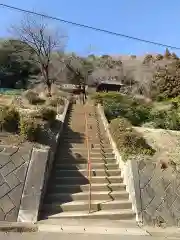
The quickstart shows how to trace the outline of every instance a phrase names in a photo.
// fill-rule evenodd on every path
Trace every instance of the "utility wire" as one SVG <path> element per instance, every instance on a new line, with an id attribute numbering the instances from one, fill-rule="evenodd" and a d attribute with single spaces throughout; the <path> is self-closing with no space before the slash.
<path id="1" fill-rule="evenodd" d="M 157 45 L 159 46 L 173 49 L 180 50 L 180 47 L 172 46 L 173 45 L 168 45 L 158 42 L 156 42 L 139 38 L 123 34 L 116 32 L 91 26 L 70 21 L 56 17 L 40 13 L 24 9 L 20 8 L 14 6 L 1 3 L 0 2 L 0 6 L 14 10 L 22 12 L 39 16 L 50 19 L 62 22 L 64 23 L 73 25 L 79 27 L 86 28 L 92 30 L 97 31 L 108 34 L 120 37 L 127 38 L 133 40 L 142 42 L 150 44 Z"/>

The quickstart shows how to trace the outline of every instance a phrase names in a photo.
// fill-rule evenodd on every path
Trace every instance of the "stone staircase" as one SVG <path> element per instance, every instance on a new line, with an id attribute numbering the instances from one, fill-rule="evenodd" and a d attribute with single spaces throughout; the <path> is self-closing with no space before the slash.
<path id="1" fill-rule="evenodd" d="M 72 106 L 67 116 L 63 133 L 60 144 L 54 164 L 53 169 L 49 183 L 48 188 L 41 211 L 41 215 L 43 219 L 78 218 L 126 220 L 135 219 L 135 215 L 132 210 L 132 205 L 129 200 L 129 196 L 127 192 L 121 176 L 121 172 L 115 160 L 112 148 L 107 137 L 103 126 L 96 111 L 95 107 L 89 104 L 84 106 L 78 104 Z M 88 154 L 85 136 L 85 109 L 87 113 L 88 130 L 90 153 L 90 158 L 92 165 L 92 175 L 91 180 L 92 184 L 91 188 L 92 194 L 91 209 L 91 213 L 89 213 L 89 186 L 87 164 L 87 158 Z"/>

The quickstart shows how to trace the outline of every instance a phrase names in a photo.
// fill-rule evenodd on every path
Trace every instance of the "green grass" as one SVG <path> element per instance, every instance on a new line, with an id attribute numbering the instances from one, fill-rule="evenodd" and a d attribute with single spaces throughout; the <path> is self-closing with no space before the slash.
<path id="1" fill-rule="evenodd" d="M 0 88 L 0 94 L 7 95 L 21 95 L 24 90 L 22 89 L 14 89 Z"/>

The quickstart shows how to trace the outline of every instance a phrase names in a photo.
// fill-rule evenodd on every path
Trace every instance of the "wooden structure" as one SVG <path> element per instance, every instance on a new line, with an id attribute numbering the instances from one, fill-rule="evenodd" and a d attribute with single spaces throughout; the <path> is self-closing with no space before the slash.
<path id="1" fill-rule="evenodd" d="M 114 91 L 119 92 L 121 88 L 123 85 L 121 82 L 115 81 L 101 81 L 101 82 L 97 84 L 96 88 L 96 92 L 100 92 L 104 91 L 102 92 Z"/>

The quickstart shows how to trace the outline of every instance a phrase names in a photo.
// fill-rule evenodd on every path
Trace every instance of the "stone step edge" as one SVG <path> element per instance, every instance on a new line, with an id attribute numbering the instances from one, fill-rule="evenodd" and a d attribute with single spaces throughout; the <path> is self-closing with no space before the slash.
<path id="1" fill-rule="evenodd" d="M 47 223 L 43 223 L 39 222 L 38 225 L 38 231 L 41 232 L 67 233 L 72 234 L 72 233 L 81 234 L 92 234 L 92 238 L 94 235 L 94 234 L 98 234 L 99 237 L 101 233 L 103 235 L 108 235 L 127 236 L 150 236 L 150 234 L 144 230 L 140 228 L 136 227 L 132 228 L 133 227 L 128 227 L 128 222 L 126 225 L 126 229 L 124 226 L 114 227 L 93 226 L 89 225 L 89 226 L 80 225 L 74 226 L 76 225 L 67 225 L 61 224 L 63 225 L 48 224 L 48 221 L 45 222 Z"/>
<path id="2" fill-rule="evenodd" d="M 53 203 L 47 203 L 43 205 L 46 207 L 56 207 L 70 205 L 75 205 L 73 206 L 80 205 L 88 205 L 89 203 L 89 201 L 87 200 L 74 200 L 74 201 L 63 203 L 65 202 L 60 202 L 60 200 L 57 204 L 57 202 Z M 132 204 L 130 200 L 128 199 L 126 200 L 109 200 L 111 201 L 107 200 L 92 200 L 91 203 L 93 205 L 99 204 L 102 205 L 120 204 L 124 205 L 122 204 Z"/>
<path id="3" fill-rule="evenodd" d="M 90 213 L 89 213 L 86 211 L 76 211 L 62 212 L 58 214 L 55 214 L 51 216 L 49 216 L 50 218 L 63 217 L 68 216 L 66 217 L 81 216 L 79 217 L 84 216 L 95 216 L 112 215 L 127 214 L 127 215 L 129 214 L 133 216 L 135 216 L 135 214 L 132 209 L 119 209 L 117 210 L 102 210 Z"/>
<path id="4" fill-rule="evenodd" d="M 76 167 L 77 166 L 78 168 L 78 165 L 87 165 L 87 163 L 82 163 L 78 164 L 77 162 L 77 164 L 75 163 L 71 164 L 67 163 L 55 163 L 55 165 L 56 167 L 63 166 L 61 167 L 66 166 Z M 104 167 L 108 166 L 106 167 L 111 166 L 117 166 L 118 168 L 118 169 L 122 170 L 119 168 L 119 164 L 115 162 L 116 163 L 105 163 L 101 162 L 103 163 L 93 162 L 92 164 L 96 166 L 106 166 Z"/>
<path id="5" fill-rule="evenodd" d="M 101 161 L 106 160 L 109 161 L 107 160 L 112 160 L 116 161 L 115 157 L 90 157 L 91 160 L 103 160 Z M 64 160 L 73 158 L 74 160 L 74 156 L 70 155 L 71 156 L 65 156 L 67 155 L 63 156 L 59 155 L 58 158 L 63 158 Z M 76 160 L 73 161 L 80 160 L 80 161 L 83 160 L 82 161 L 86 160 L 87 162 L 87 159 L 83 158 L 82 158 L 81 157 L 77 159 L 76 157 Z"/>
<path id="6" fill-rule="evenodd" d="M 100 147 L 96 148 L 98 147 L 94 147 L 90 149 L 96 151 L 96 150 L 99 151 L 104 150 L 102 151 L 108 150 L 112 150 L 113 152 L 113 148 L 111 147 L 107 148 L 109 147 L 101 147 L 103 148 Z M 69 150 L 73 149 L 74 150 L 82 150 L 82 151 L 86 150 L 87 152 L 87 148 L 86 147 L 80 148 L 75 147 L 71 147 L 67 149 L 69 149 Z"/>
<path id="7" fill-rule="evenodd" d="M 122 180 L 124 178 L 121 176 L 92 176 L 91 179 L 118 179 Z M 86 180 L 84 179 L 88 180 L 89 179 L 83 176 L 79 177 L 72 177 L 68 176 L 68 177 L 55 176 L 54 178 L 56 179 L 60 178 L 58 179 L 72 179 L 77 180 L 81 179 Z"/>
<path id="8" fill-rule="evenodd" d="M 55 169 L 55 171 L 62 172 L 67 172 L 68 173 L 69 171 L 70 174 L 76 172 L 86 172 L 89 170 L 85 169 L 64 169 L 66 170 L 62 169 Z M 119 169 L 96 169 L 92 168 L 91 171 L 100 172 L 106 172 L 104 173 L 108 172 L 106 173 L 111 172 L 117 172 L 121 173 L 121 170 Z"/>
<path id="9" fill-rule="evenodd" d="M 129 195 L 127 191 L 125 190 L 120 190 L 116 191 L 93 191 L 92 190 L 91 195 L 95 196 L 96 195 L 103 195 L 101 196 L 106 195 L 110 196 L 119 195 L 125 195 L 123 194 Z M 49 198 L 51 196 L 59 196 L 57 197 L 64 196 L 81 196 L 85 195 L 83 196 L 89 195 L 89 191 L 83 191 L 85 192 L 69 193 L 50 193 L 48 194 Z"/>
<path id="10" fill-rule="evenodd" d="M 105 186 L 109 187 L 118 186 L 127 186 L 123 183 L 109 183 L 111 184 L 103 183 L 95 183 L 91 184 L 91 187 L 98 187 Z M 57 184 L 54 186 L 57 186 L 61 188 L 62 187 L 70 188 L 73 187 L 71 188 L 76 187 L 83 187 L 87 186 L 88 188 L 89 184 Z"/>

